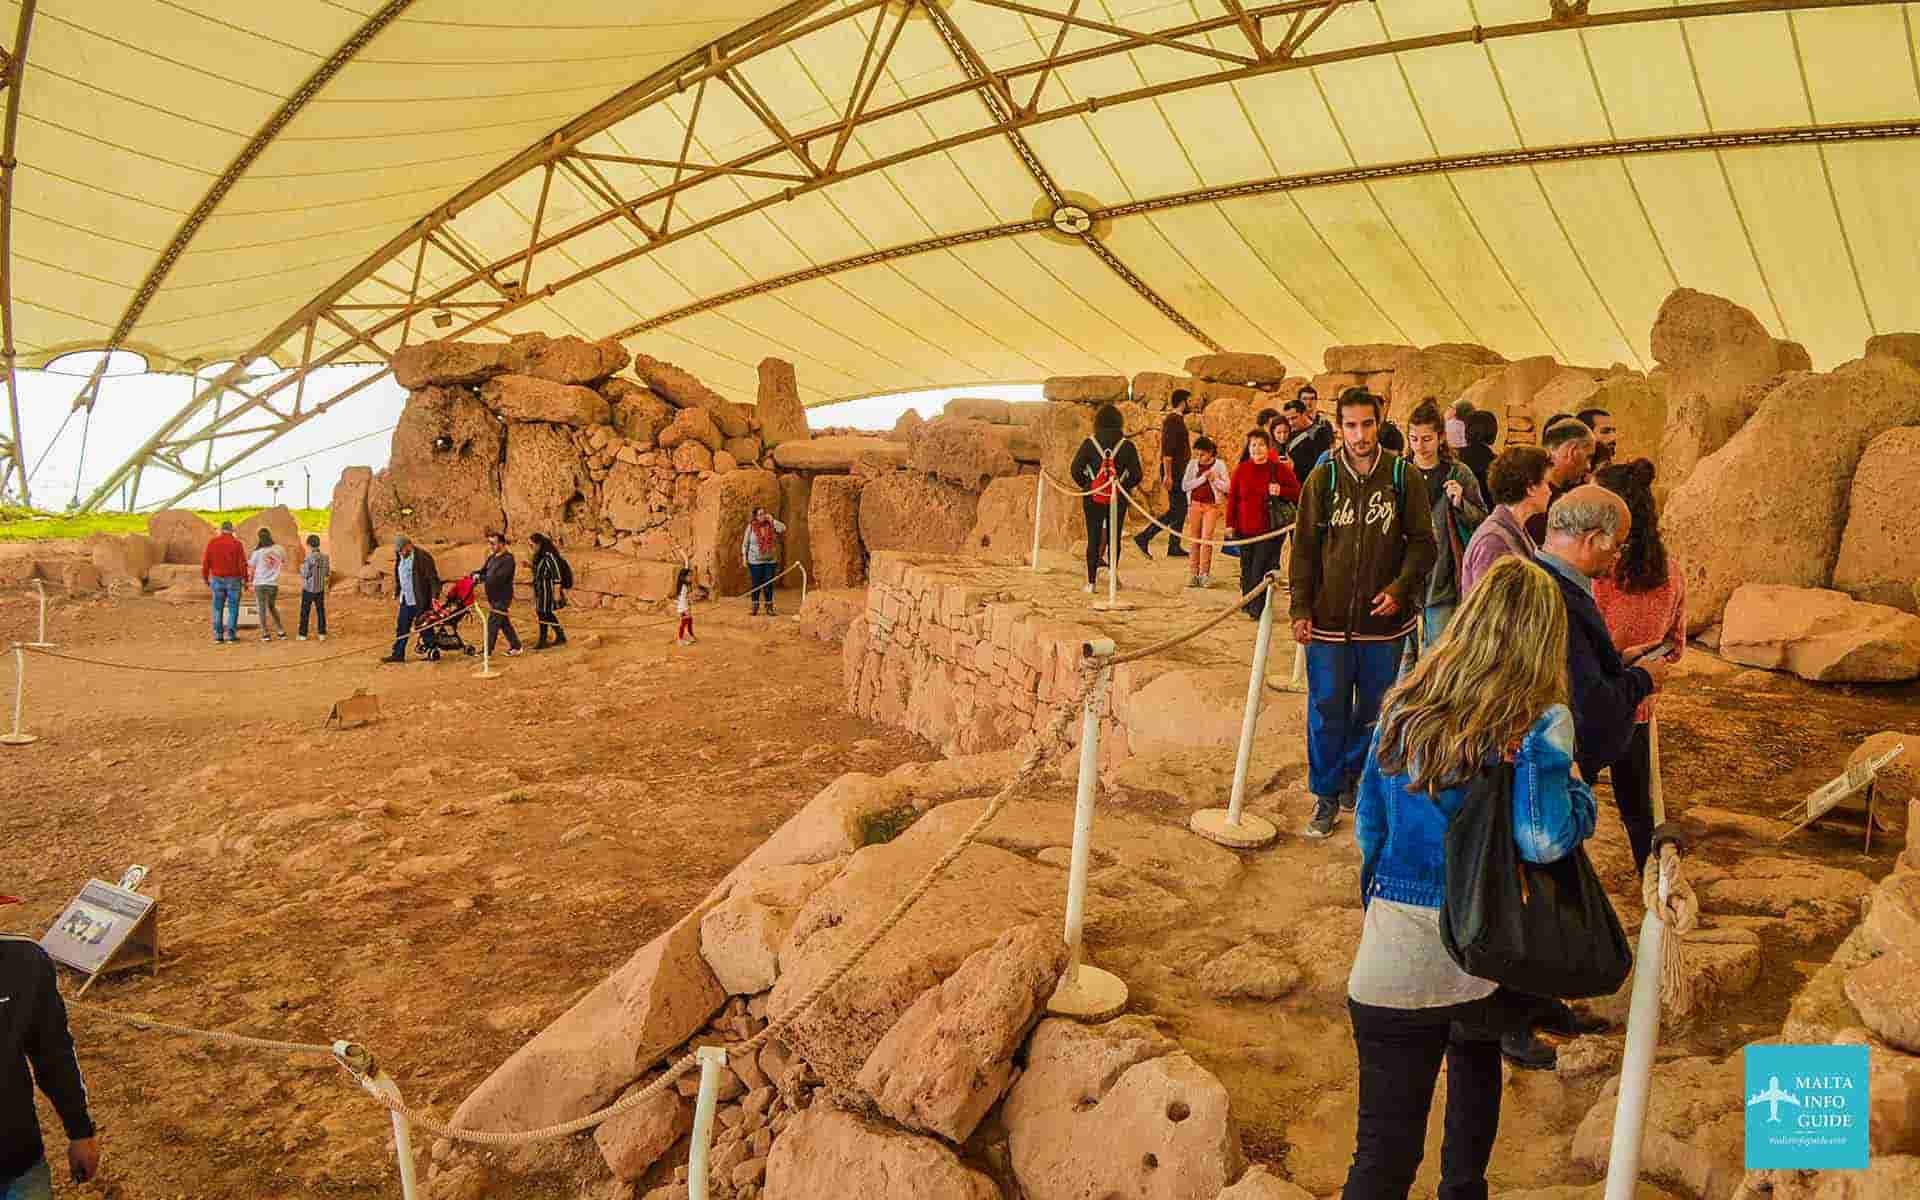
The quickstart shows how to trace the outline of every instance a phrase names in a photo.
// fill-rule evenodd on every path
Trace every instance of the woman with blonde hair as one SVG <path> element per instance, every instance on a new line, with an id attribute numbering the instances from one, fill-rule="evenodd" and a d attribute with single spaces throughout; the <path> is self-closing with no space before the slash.
<path id="1" fill-rule="evenodd" d="M 1357 1144 L 1343 1200 L 1405 1200 L 1419 1165 L 1438 1071 L 1446 1060 L 1448 1088 L 1439 1200 L 1486 1197 L 1485 1174 L 1497 1130 L 1502 1086 L 1501 1033 L 1526 1028 L 1540 1002 L 1465 973 L 1446 952 L 1438 925 L 1446 881 L 1445 830 L 1479 777 L 1507 761 L 1514 767 L 1512 824 L 1520 857 L 1535 863 L 1553 862 L 1573 852 L 1595 829 L 1592 791 L 1573 771 L 1573 723 L 1567 704 L 1567 614 L 1557 586 L 1544 570 L 1515 556 L 1497 562 L 1472 590 L 1432 647 L 1386 696 L 1359 787 L 1355 826 L 1362 857 L 1363 934 L 1349 978 L 1349 1010 L 1359 1059 Z"/>

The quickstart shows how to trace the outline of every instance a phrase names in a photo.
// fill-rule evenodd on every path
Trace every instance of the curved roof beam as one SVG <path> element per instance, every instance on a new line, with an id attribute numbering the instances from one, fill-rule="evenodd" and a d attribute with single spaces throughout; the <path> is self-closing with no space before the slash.
<path id="1" fill-rule="evenodd" d="M 414 290 L 401 302 L 341 321 L 343 296 L 389 263 L 424 251 L 455 214 L 535 168 L 615 157 L 577 151 L 579 141 L 689 86 L 711 79 L 729 85 L 729 73 L 746 60 L 877 7 L 883 0 L 862 0 L 807 22 L 821 4 L 809 2 L 766 21 L 710 48 L 706 57 L 660 72 L 597 108 L 469 186 L 336 282 L 240 358 L 244 361 L 269 352 L 322 319 L 349 327 L 349 336 L 302 362 L 296 371 L 196 434 L 195 441 L 222 434 L 222 427 L 258 407 L 316 367 L 347 359 L 362 345 L 403 333 L 417 313 L 439 309 L 478 310 L 443 336 L 461 337 L 520 309 L 675 242 L 833 184 L 951 149 L 1111 107 L 1274 73 L 1441 47 L 1524 37 L 1578 28 L 1602 28 L 1743 14 L 1884 5 L 1891 0 L 1716 0 L 1593 14 L 1560 4 L 1549 17 L 1367 43 L 1314 54 L 1308 41 L 1342 0 L 1305 0 L 1221 9 L 1216 16 L 977 74 L 888 105 L 841 114 L 810 130 L 773 129 L 756 147 L 720 164 L 674 164 L 674 180 L 638 197 L 600 197 L 604 208 L 556 232 L 536 228 L 526 245 L 493 261 L 458 264 L 450 282 L 422 291 L 416 259 Z M 1016 90 L 1013 84 L 1069 65 L 1223 31 L 1233 32 L 1291 17 L 1286 38 L 1249 65 L 1222 62 L 1220 70 L 1043 108 L 1003 106 L 1003 119 L 989 109 L 982 124 L 902 150 L 827 171 L 802 159 L 809 171 L 780 190 L 675 228 L 646 228 L 638 244 L 578 268 L 534 291 L 501 290 L 497 280 L 523 277 L 532 258 L 715 178 L 766 170 L 801 147 L 968 93 L 999 100 Z M 95 505 L 143 458 L 178 443 L 174 437 L 217 393 L 235 382 L 231 372 L 210 384 L 86 502 Z M 372 382 L 373 377 L 304 414 L 281 414 L 286 431 Z M 1843 134 L 1799 126 L 1784 133 L 1838 139 Z M 227 465 L 242 460 L 272 437 L 240 451 Z M 1905 130 L 1843 136 L 1910 136 Z M 211 475 L 191 476 L 190 491 Z M 1783 131 L 1753 131 L 1761 139 Z M 1122 216 L 1136 205 L 1110 210 Z"/>
<path id="2" fill-rule="evenodd" d="M 29 478 L 22 433 L 16 367 L 12 297 L 12 214 L 13 182 L 16 165 L 15 149 L 20 103 L 21 80 L 24 73 L 36 0 L 22 0 L 15 40 L 4 64 L 4 85 L 7 90 L 3 144 L 0 148 L 0 367 L 4 368 L 12 437 L 6 441 L 7 467 L 0 470 L 0 492 L 4 492 L 10 474 L 18 474 L 22 504 L 29 503 Z"/>

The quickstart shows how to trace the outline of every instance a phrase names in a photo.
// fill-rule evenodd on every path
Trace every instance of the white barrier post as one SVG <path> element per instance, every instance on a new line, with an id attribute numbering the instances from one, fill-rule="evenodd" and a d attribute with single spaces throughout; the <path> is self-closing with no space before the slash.
<path id="1" fill-rule="evenodd" d="M 1083 643 L 1083 657 L 1103 660 L 1084 700 L 1080 756 L 1065 922 L 1065 939 L 1070 952 L 1069 962 L 1047 1006 L 1048 1014 L 1089 1021 L 1104 1020 L 1119 1013 L 1127 1003 L 1128 988 L 1116 975 L 1085 964 L 1082 940 L 1087 879 L 1099 757 L 1100 698 L 1104 695 L 1113 667 L 1107 662 L 1115 652 L 1115 644 L 1106 638 Z"/>
<path id="2" fill-rule="evenodd" d="M 1109 570 L 1108 596 L 1105 602 L 1096 601 L 1092 607 L 1099 611 L 1123 611 L 1132 607 L 1131 603 L 1123 603 L 1117 599 L 1118 560 L 1121 542 L 1121 529 L 1127 501 L 1117 477 L 1112 484 L 1113 494 L 1108 505 L 1109 543 Z"/>
<path id="3" fill-rule="evenodd" d="M 1659 995 L 1666 930 L 1657 913 L 1649 910 L 1643 918 L 1635 964 L 1628 1025 L 1603 1200 L 1632 1200 L 1636 1192 L 1651 1071 L 1657 1047 L 1661 1015 Z M 1665 821 L 1659 759 L 1657 719 L 1650 718 L 1648 732 L 1651 800 L 1656 828 Z M 1653 850 L 1659 863 L 1659 898 L 1663 907 L 1668 899 L 1672 875 L 1679 854 L 1657 839 Z"/>
<path id="4" fill-rule="evenodd" d="M 15 643 L 12 648 L 15 666 L 15 689 L 12 731 L 0 736 L 0 744 L 11 745 L 26 745 L 39 741 L 38 736 L 22 732 L 24 681 L 24 650 L 21 644 Z"/>
<path id="5" fill-rule="evenodd" d="M 491 646 L 494 639 L 494 611 L 490 605 L 482 605 L 483 618 L 482 655 L 483 662 L 481 670 L 474 673 L 476 678 L 489 679 L 497 677 L 503 673 L 494 671 L 491 667 L 490 656 Z"/>
<path id="6" fill-rule="evenodd" d="M 1032 544 L 1030 570 L 1034 572 L 1040 572 L 1040 555 L 1043 505 L 1045 492 L 1045 476 L 1043 472 L 1036 474 Z"/>
<path id="7" fill-rule="evenodd" d="M 720 1046 L 703 1046 L 696 1050 L 701 1069 L 689 1155 L 688 1184 L 690 1200 L 708 1200 L 709 1159 L 720 1071 L 726 1064 L 726 1049 Z"/>
<path id="8" fill-rule="evenodd" d="M 1258 628 L 1228 809 L 1207 809 L 1196 812 L 1190 819 L 1190 829 L 1198 835 L 1230 848 L 1249 849 L 1266 845 L 1278 836 L 1277 826 L 1263 818 L 1242 813 L 1254 738 L 1261 709 L 1277 599 L 1273 586 L 1278 573 L 1270 573 L 1267 577 L 1269 584 Z"/>
<path id="9" fill-rule="evenodd" d="M 39 616 L 38 621 L 38 633 L 37 640 L 27 644 L 36 648 L 51 648 L 53 644 L 47 640 L 47 598 L 43 580 L 35 577 L 34 582 L 38 595 Z"/>
<path id="10" fill-rule="evenodd" d="M 345 1042 L 334 1042 L 333 1053 L 370 1094 L 392 1100 L 394 1107 L 389 1109 L 401 1182 L 403 1200 L 415 1200 L 417 1181 L 410 1122 L 398 1109 L 405 1106 L 398 1086 L 378 1065 L 363 1047 Z"/>

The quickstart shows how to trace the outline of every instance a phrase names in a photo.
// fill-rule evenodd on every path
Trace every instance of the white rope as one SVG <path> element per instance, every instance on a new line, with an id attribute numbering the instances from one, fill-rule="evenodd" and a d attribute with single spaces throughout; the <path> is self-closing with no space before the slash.
<path id="1" fill-rule="evenodd" d="M 1186 542 L 1209 545 L 1218 548 L 1238 547 L 1263 542 L 1285 536 L 1293 531 L 1291 526 L 1283 526 L 1259 535 L 1240 539 L 1209 539 L 1188 535 L 1180 530 L 1169 527 L 1156 518 L 1129 493 L 1122 492 L 1128 504 L 1149 523 L 1163 531 Z"/>

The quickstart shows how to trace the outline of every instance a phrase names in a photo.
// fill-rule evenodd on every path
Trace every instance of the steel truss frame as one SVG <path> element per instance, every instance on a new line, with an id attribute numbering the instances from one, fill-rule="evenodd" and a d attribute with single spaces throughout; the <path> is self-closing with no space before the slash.
<path id="1" fill-rule="evenodd" d="M 1340 62 L 1553 32 L 1740 14 L 1879 5 L 1891 0 L 1713 0 L 1590 15 L 1583 3 L 1552 0 L 1542 18 L 1313 52 L 1313 39 L 1338 9 L 1357 0 L 1220 0 L 1217 14 L 1166 29 L 1140 30 L 1081 17 L 1079 0 L 1058 13 L 1017 0 L 970 0 L 1055 26 L 1047 53 L 1011 66 L 991 69 L 970 43 L 950 0 L 858 0 L 823 14 L 832 0 L 800 0 L 620 92 L 464 188 L 307 303 L 204 386 L 88 497 L 82 507 L 92 509 L 131 478 L 136 493 L 145 467 L 157 465 L 187 481 L 163 503 L 176 502 L 277 439 L 390 374 L 390 365 L 316 404 L 305 404 L 306 378 L 315 368 L 371 357 L 384 363 L 415 335 L 415 318 L 433 313 L 437 336 L 458 337 L 487 328 L 508 315 L 666 246 L 840 182 L 985 139 L 1005 139 L 1056 211 L 1071 202 L 1021 136 L 1041 124 L 1198 88 Z M 1595 157 L 1920 135 L 1920 122 L 1882 122 L 1613 141 L 1431 159 L 1253 181 L 1090 210 L 1087 230 L 1070 233 L 1199 346 L 1218 349 L 1213 339 L 1145 284 L 1097 235 L 1114 218 L 1250 194 L 1408 175 Z M 812 128 L 789 130 L 740 69 L 746 63 L 844 22 L 852 22 L 866 49 L 840 112 Z M 709 297 L 620 330 L 623 339 L 749 296 L 878 262 L 958 245 L 1056 228 L 1041 217 L 863 254 Z M 1209 65 L 1198 75 L 1075 100 L 1045 86 L 1060 68 L 1145 48 L 1189 52 Z M 849 164 L 843 154 L 851 138 L 869 125 L 970 93 L 981 102 L 980 125 L 897 152 Z M 535 171 L 541 172 L 540 197 L 525 246 L 490 260 L 462 242 L 454 224 L 458 214 Z M 872 104 L 877 84 L 909 18 L 931 21 L 959 68 L 959 80 L 885 105 Z M 586 139 L 689 90 L 694 90 L 677 157 L 608 154 L 581 148 Z M 691 157 L 704 100 L 715 86 L 729 92 L 764 129 L 758 145 L 721 163 Z M 530 289 L 534 260 L 614 222 L 629 227 L 635 244 Z M 701 183 L 727 176 L 780 183 L 781 188 L 696 221 L 675 210 L 678 196 Z M 545 229 L 552 178 L 561 173 L 598 208 L 565 228 Z M 275 352 L 297 336 L 304 347 L 294 368 L 253 392 L 239 387 L 247 364 Z M 638 196 L 623 194 L 597 165 L 608 161 L 672 172 L 669 180 Z M 349 301 L 349 293 L 371 282 L 394 294 L 390 302 Z M 1064 50 L 1072 31 L 1105 35 L 1109 42 Z M 211 447 L 228 439 L 252 439 L 215 465 Z M 192 446 L 209 447 L 201 470 L 186 467 L 181 456 Z M 409 271 L 405 287 L 378 273 L 394 265 Z M 183 433 L 211 404 L 217 415 L 197 430 Z M 324 328 L 333 344 L 316 351 L 316 333 Z M 641 214 L 661 205 L 657 221 Z"/>
<path id="2" fill-rule="evenodd" d="M 0 465 L 0 494 L 5 492 L 10 480 L 17 476 L 22 504 L 30 502 L 30 478 L 21 426 L 12 307 L 12 265 L 11 250 L 13 182 L 17 163 L 15 152 L 22 80 L 26 65 L 36 0 L 22 0 L 15 36 L 10 50 L 0 52 L 0 85 L 6 92 L 4 131 L 0 136 L 0 369 L 4 375 L 10 421 L 10 438 L 0 438 L 0 452 L 4 452 L 5 462 Z"/>

